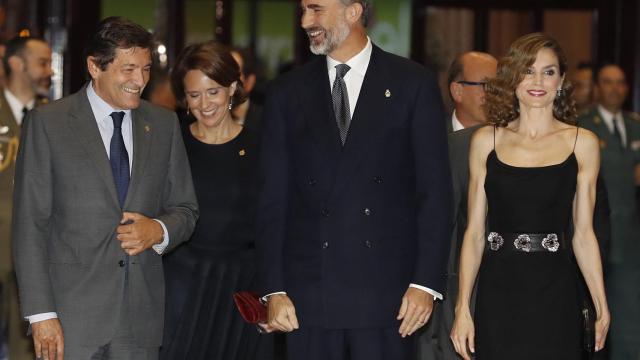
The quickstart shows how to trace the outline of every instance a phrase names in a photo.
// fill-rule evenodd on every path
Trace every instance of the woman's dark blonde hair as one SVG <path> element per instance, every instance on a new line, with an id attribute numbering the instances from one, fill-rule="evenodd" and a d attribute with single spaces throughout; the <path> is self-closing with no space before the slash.
<path id="1" fill-rule="evenodd" d="M 198 43 L 187 46 L 179 55 L 175 66 L 171 75 L 171 81 L 172 89 L 179 103 L 184 106 L 186 105 L 184 83 L 184 78 L 189 70 L 200 70 L 211 79 L 222 86 L 227 87 L 231 86 L 233 82 L 236 82 L 236 90 L 232 98 L 232 107 L 235 107 L 246 101 L 246 96 L 240 76 L 240 72 L 239 65 L 232 56 L 229 48 L 222 44 L 212 41 Z"/>
<path id="2" fill-rule="evenodd" d="M 565 76 L 568 67 L 565 54 L 556 40 L 542 33 L 532 33 L 521 37 L 512 44 L 507 53 L 498 63 L 497 76 L 487 81 L 484 110 L 489 123 L 506 128 L 508 123 L 519 117 L 519 103 L 515 93 L 517 87 L 523 80 L 526 72 L 534 63 L 539 51 L 546 48 L 552 50 L 558 59 L 560 76 Z M 577 114 L 574 100 L 572 96 L 573 90 L 572 84 L 565 78 L 561 89 L 554 100 L 553 107 L 553 117 L 565 123 L 574 124 Z"/>

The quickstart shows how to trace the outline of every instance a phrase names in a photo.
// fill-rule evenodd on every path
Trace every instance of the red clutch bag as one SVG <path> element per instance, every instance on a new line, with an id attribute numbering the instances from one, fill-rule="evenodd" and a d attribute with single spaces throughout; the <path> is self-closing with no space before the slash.
<path id="1" fill-rule="evenodd" d="M 235 292 L 233 296 L 234 301 L 238 310 L 245 321 L 252 324 L 265 323 L 267 322 L 267 306 L 261 301 L 260 297 L 257 293 L 246 291 Z"/>

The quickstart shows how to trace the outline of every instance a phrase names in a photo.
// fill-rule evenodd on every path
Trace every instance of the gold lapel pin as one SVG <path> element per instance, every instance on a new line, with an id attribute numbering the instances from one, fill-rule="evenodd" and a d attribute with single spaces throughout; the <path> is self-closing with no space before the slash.
<path id="1" fill-rule="evenodd" d="M 385 96 L 386 98 L 390 98 L 391 97 L 391 93 L 389 89 L 386 89 L 385 92 Z"/>
<path id="2" fill-rule="evenodd" d="M 246 153 L 244 149 L 242 149 L 239 151 L 239 155 L 241 156 L 244 156 Z"/>
<path id="3" fill-rule="evenodd" d="M 150 132 L 151 129 L 149 125 L 145 125 L 144 130 L 145 128 L 145 132 L 148 132 L 146 133 Z"/>

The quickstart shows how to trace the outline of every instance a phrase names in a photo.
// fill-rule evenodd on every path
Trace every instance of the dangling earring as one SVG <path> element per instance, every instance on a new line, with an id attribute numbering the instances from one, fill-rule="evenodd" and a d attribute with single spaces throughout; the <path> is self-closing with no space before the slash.
<path id="1" fill-rule="evenodd" d="M 228 110 L 232 110 L 233 104 L 233 99 L 234 98 L 230 97 L 229 105 L 228 106 Z"/>
<path id="2" fill-rule="evenodd" d="M 560 88 L 558 90 L 557 88 L 556 97 L 558 97 L 562 96 L 564 89 Z"/>
<path id="3" fill-rule="evenodd" d="M 187 115 L 190 115 L 190 111 L 189 107 L 187 107 L 186 112 Z"/>

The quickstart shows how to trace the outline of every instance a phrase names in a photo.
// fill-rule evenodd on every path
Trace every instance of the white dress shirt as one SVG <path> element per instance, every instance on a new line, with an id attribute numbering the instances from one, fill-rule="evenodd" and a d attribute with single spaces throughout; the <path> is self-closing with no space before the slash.
<path id="1" fill-rule="evenodd" d="M 626 147 L 627 145 L 626 129 L 621 110 L 614 114 L 598 104 L 598 109 L 610 133 L 613 134 L 614 125 L 615 125 L 621 137 L 623 147 Z"/>
<path id="2" fill-rule="evenodd" d="M 451 122 L 452 120 L 452 129 L 454 132 L 457 131 L 461 130 L 465 128 L 464 126 L 459 120 L 456 115 L 455 109 L 453 112 Z"/>
<path id="3" fill-rule="evenodd" d="M 26 104 L 24 104 L 15 96 L 11 92 L 8 88 L 4 88 L 4 95 L 11 109 L 13 115 L 18 125 L 22 125 L 23 117 L 23 108 L 27 107 L 27 110 L 32 110 L 35 105 L 35 98 L 30 101 Z"/>
<path id="4" fill-rule="evenodd" d="M 353 116 L 359 95 L 370 60 L 373 48 L 370 38 L 367 36 L 367 44 L 361 51 L 346 62 L 350 69 L 343 78 L 346 85 L 348 95 L 350 111 L 351 116 Z M 341 63 L 327 55 L 326 59 L 330 85 L 331 88 L 336 77 L 336 70 L 335 66 Z M 434 296 L 434 299 L 443 299 L 443 295 L 438 292 L 424 286 L 416 284 L 409 284 L 409 287 L 416 288 L 427 292 Z M 281 294 L 286 294 L 286 292 L 277 292 L 266 295 L 263 300 L 270 295 Z"/>
<path id="5" fill-rule="evenodd" d="M 90 105 L 98 126 L 100 134 L 108 157 L 110 153 L 110 144 L 114 129 L 113 121 L 110 115 L 112 112 L 121 111 L 125 113 L 122 125 L 122 134 L 124 142 L 129 158 L 129 170 L 131 175 L 133 164 L 133 153 L 134 149 L 133 142 L 133 132 L 132 125 L 131 110 L 119 110 L 112 107 L 96 94 L 93 88 L 93 83 L 91 82 L 86 89 Z M 152 246 L 152 247 L 160 256 L 169 244 L 169 238 L 167 229 L 164 223 L 157 219 L 153 219 L 161 225 L 163 230 L 163 242 Z M 56 312 L 49 312 L 27 316 L 27 318 L 31 324 L 58 317 Z M 19 112 L 22 113 L 22 107 Z"/>

